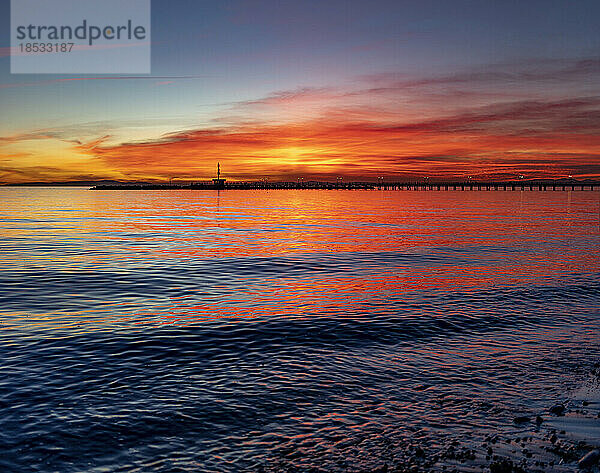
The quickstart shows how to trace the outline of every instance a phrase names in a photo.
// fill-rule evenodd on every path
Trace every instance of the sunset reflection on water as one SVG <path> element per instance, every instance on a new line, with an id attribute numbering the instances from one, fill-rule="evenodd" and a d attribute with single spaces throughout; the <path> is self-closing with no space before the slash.
<path id="1" fill-rule="evenodd" d="M 494 431 L 513 432 L 512 416 L 523 412 L 534 415 L 580 381 L 579 374 L 598 351 L 600 271 L 599 192 L 479 191 L 96 191 L 80 188 L 3 188 L 0 287 L 2 369 L 15 373 L 0 390 L 0 401 L 16 406 L 5 418 L 10 438 L 4 449 L 14 465 L 33 465 L 32 471 L 45 471 L 38 458 L 47 458 L 55 471 L 80 471 L 84 461 L 100 458 L 102 467 L 115 468 L 126 458 L 133 471 L 154 455 L 194 471 L 255 471 L 258 465 L 279 465 L 268 471 L 309 470 L 317 465 L 328 471 L 370 471 L 391 455 L 405 455 L 407 442 L 417 442 L 434 451 L 448 439 L 469 439 Z M 40 421 L 52 435 L 38 439 Z M 340 462 L 356 465 L 356 470 L 343 470 Z M 63 453 L 43 456 L 47 447 Z"/>
<path id="2" fill-rule="evenodd" d="M 116 271 L 115 287 L 121 287 L 118 274 L 132 271 L 141 276 L 166 269 L 172 277 L 157 284 L 157 294 L 138 294 L 134 309 L 126 301 L 112 300 L 111 296 L 102 301 L 105 312 L 114 304 L 121 313 L 133 311 L 149 323 L 157 318 L 172 322 L 185 323 L 209 317 L 298 316 L 365 312 L 370 304 L 407 298 L 416 291 L 469 291 L 519 284 L 547 284 L 560 275 L 598 270 L 599 250 L 589 242 L 598 239 L 598 192 L 444 191 L 141 191 L 116 192 L 81 189 L 36 189 L 33 199 L 25 188 L 3 189 L 6 205 L 4 212 L 4 269 L 9 270 L 21 267 L 84 271 L 90 274 Z M 191 288 L 185 274 L 191 270 L 198 286 Z M 178 289 L 178 279 L 185 281 L 186 290 Z M 76 292 L 65 297 L 86 297 Z"/>

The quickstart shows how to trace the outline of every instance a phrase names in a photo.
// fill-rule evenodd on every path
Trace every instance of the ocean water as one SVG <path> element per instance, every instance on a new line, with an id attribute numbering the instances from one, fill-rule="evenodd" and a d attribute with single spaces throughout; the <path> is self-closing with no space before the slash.
<path id="1" fill-rule="evenodd" d="M 135 191 L 93 191 L 82 188 L 0 188 L 0 472 L 106 472 L 371 471 L 406 454 L 416 445 L 433 452 L 454 440 L 465 442 L 495 432 L 510 432 L 514 415 L 534 415 L 576 390 L 600 353 L 600 192 L 583 191 Z"/>

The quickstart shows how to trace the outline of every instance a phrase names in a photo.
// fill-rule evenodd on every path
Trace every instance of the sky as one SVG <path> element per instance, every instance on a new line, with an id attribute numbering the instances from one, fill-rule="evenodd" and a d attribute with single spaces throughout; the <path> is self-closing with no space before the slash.
<path id="1" fill-rule="evenodd" d="M 110 179 L 158 181 L 187 181 L 214 178 L 217 161 L 226 179 L 318 180 L 431 179 L 512 179 L 517 177 L 600 178 L 600 1 L 536 1 L 387 1 L 161 0 L 152 0 L 152 69 L 149 75 L 10 74 L 10 0 L 0 0 L 0 183 Z"/>

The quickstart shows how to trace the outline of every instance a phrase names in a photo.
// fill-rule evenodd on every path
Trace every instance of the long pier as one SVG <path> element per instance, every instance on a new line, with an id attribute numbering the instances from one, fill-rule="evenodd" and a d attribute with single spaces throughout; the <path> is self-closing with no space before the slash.
<path id="1" fill-rule="evenodd" d="M 319 181 L 297 182 L 272 182 L 263 180 L 257 181 L 210 182 L 212 181 L 193 182 L 189 184 L 142 184 L 98 185 L 91 188 L 95 190 L 158 190 L 181 189 L 210 190 L 262 190 L 279 189 L 362 190 L 398 190 L 445 191 L 449 190 L 474 191 L 510 191 L 523 190 L 550 191 L 600 190 L 600 181 L 590 180 L 581 181 L 571 180 L 527 180 L 478 182 L 474 181 L 432 182 L 422 181 L 392 181 L 364 182 L 360 181 L 348 182 L 331 182 Z"/>

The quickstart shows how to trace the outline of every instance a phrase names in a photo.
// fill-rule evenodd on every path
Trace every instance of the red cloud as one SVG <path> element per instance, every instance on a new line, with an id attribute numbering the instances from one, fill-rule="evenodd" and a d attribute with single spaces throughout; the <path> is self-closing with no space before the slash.
<path id="1" fill-rule="evenodd" d="M 215 164 L 219 160 L 228 179 L 254 179 L 269 176 L 275 179 L 334 179 L 339 176 L 355 179 L 373 178 L 383 175 L 390 178 L 428 176 L 439 178 L 483 175 L 502 178 L 523 174 L 542 176 L 599 176 L 600 133 L 600 91 L 589 86 L 600 73 L 599 61 L 591 59 L 569 63 L 548 61 L 534 64 L 533 69 L 508 67 L 416 80 L 397 75 L 378 75 L 356 81 L 353 87 L 305 88 L 276 92 L 255 100 L 233 103 L 225 116 L 214 117 L 214 126 L 173 132 L 152 140 L 114 144 L 103 137 L 92 141 L 58 131 L 41 131 L 0 139 L 0 146 L 24 140 L 58 137 L 72 144 L 76 151 L 95 158 L 99 162 L 98 177 L 118 174 L 137 179 L 166 179 L 172 176 L 191 179 L 213 177 Z M 570 84 L 568 96 L 546 85 L 550 83 Z M 139 77 L 117 77 L 116 79 L 135 79 Z M 76 78 L 59 81 L 90 79 Z"/>

